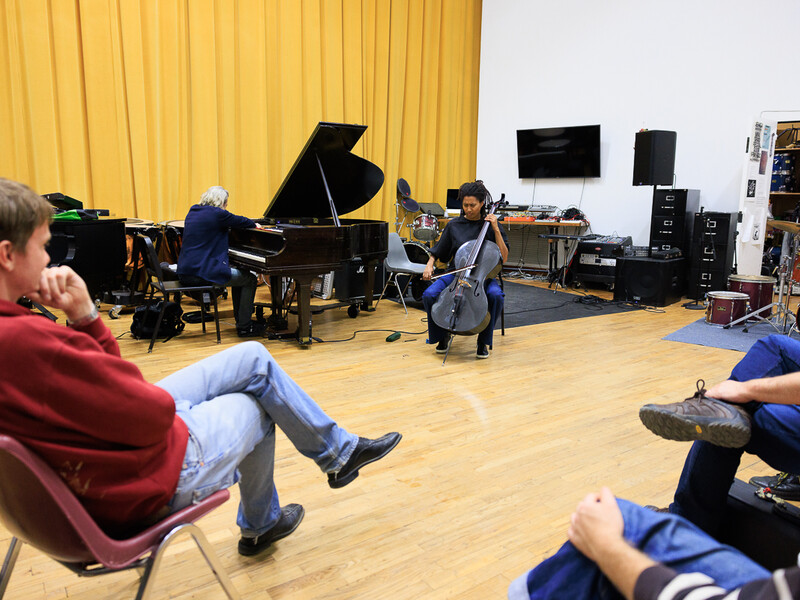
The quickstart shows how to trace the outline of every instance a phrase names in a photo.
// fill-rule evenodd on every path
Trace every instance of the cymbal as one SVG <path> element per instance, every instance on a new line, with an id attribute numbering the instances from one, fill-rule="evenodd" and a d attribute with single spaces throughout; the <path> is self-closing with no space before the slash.
<path id="1" fill-rule="evenodd" d="M 411 193 L 410 187 L 406 180 L 400 178 L 397 183 L 397 187 L 398 195 L 406 198 L 410 197 Z"/>
<path id="2" fill-rule="evenodd" d="M 771 219 L 767 219 L 767 225 L 771 227 L 785 231 L 794 234 L 800 233 L 800 223 L 798 223 L 787 221 L 782 221 Z"/>
<path id="3" fill-rule="evenodd" d="M 418 202 L 409 197 L 403 197 L 400 201 L 403 208 L 410 212 L 415 212 L 419 210 L 419 206 Z"/>

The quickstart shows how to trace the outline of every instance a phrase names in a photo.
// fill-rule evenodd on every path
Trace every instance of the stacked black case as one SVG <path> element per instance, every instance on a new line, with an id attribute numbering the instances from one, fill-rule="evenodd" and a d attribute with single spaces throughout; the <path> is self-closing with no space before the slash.
<path id="1" fill-rule="evenodd" d="M 691 254 L 691 244 L 694 222 L 694 215 L 699 209 L 699 190 L 681 189 L 655 189 L 654 194 L 651 220 L 650 241 L 650 253 L 679 248 L 683 256 L 690 260 Z"/>
<path id="2" fill-rule="evenodd" d="M 691 256 L 688 280 L 688 297 L 697 300 L 702 300 L 709 291 L 723 291 L 728 289 L 728 278 L 732 270 L 734 254 L 737 219 L 737 213 L 704 212 L 695 214 L 691 247 Z"/>

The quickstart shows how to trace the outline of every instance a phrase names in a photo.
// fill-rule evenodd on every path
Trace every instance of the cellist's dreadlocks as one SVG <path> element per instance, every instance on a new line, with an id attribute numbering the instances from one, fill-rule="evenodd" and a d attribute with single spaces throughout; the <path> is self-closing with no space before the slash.
<path id="1" fill-rule="evenodd" d="M 458 199 L 459 203 L 462 203 L 464 198 L 468 196 L 474 197 L 481 202 L 481 219 L 485 218 L 487 214 L 487 205 L 493 201 L 490 193 L 484 185 L 483 180 L 477 180 L 475 181 L 462 184 L 459 189 Z M 462 208 L 461 212 L 461 216 L 465 215 Z"/>

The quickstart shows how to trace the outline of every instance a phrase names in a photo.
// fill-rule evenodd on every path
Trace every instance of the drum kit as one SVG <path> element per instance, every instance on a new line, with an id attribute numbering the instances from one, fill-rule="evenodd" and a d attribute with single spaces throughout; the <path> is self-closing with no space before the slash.
<path id="1" fill-rule="evenodd" d="M 778 271 L 778 278 L 761 275 L 730 275 L 728 282 L 728 290 L 707 292 L 707 299 L 705 320 L 707 324 L 727 328 L 743 324 L 745 333 L 749 326 L 761 322 L 769 323 L 777 332 L 791 334 L 797 327 L 797 316 L 789 310 L 789 304 L 792 294 L 793 285 L 798 282 L 794 280 L 794 264 L 797 260 L 800 241 L 800 224 L 792 222 L 768 219 L 767 225 L 783 231 L 791 236 L 790 251 L 783 253 Z M 774 302 L 774 287 L 778 283 L 778 301 Z"/>
<path id="2" fill-rule="evenodd" d="M 433 242 L 439 237 L 439 225 L 437 217 L 431 214 L 421 214 L 415 217 L 414 216 L 420 209 L 419 203 L 411 198 L 410 186 L 402 177 L 397 183 L 396 220 L 395 224 L 398 233 L 403 237 L 401 233 L 404 227 L 410 228 L 414 238 L 423 242 Z M 406 225 L 406 220 L 411 218 L 412 222 Z M 400 218 L 402 208 L 402 221 Z"/>
<path id="3" fill-rule="evenodd" d="M 403 241 L 403 245 L 407 256 L 412 263 L 426 264 L 431 257 L 430 245 L 437 240 L 440 234 L 438 217 L 425 213 L 414 216 L 421 210 L 418 202 L 411 198 L 411 192 L 409 184 L 401 177 L 397 182 L 396 217 L 395 226 Z M 413 276 L 409 287 L 413 298 L 417 301 L 421 300 L 422 292 L 431 284 L 417 276 Z M 413 239 L 406 239 L 402 233 L 405 227 L 410 229 Z"/>

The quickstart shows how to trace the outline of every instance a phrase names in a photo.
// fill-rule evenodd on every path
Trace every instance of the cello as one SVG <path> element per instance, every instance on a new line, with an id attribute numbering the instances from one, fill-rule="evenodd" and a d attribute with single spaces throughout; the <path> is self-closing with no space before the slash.
<path id="1" fill-rule="evenodd" d="M 485 239 L 490 223 L 485 221 L 477 238 L 461 245 L 455 254 L 455 271 L 459 274 L 448 287 L 443 290 L 431 310 L 431 317 L 438 326 L 456 335 L 473 335 L 479 333 L 488 325 L 490 318 L 484 284 L 485 280 L 495 277 L 502 267 L 502 256 L 496 243 Z M 490 204 L 487 214 L 493 214 L 499 206 L 506 204 L 503 194 L 498 202 Z"/>

